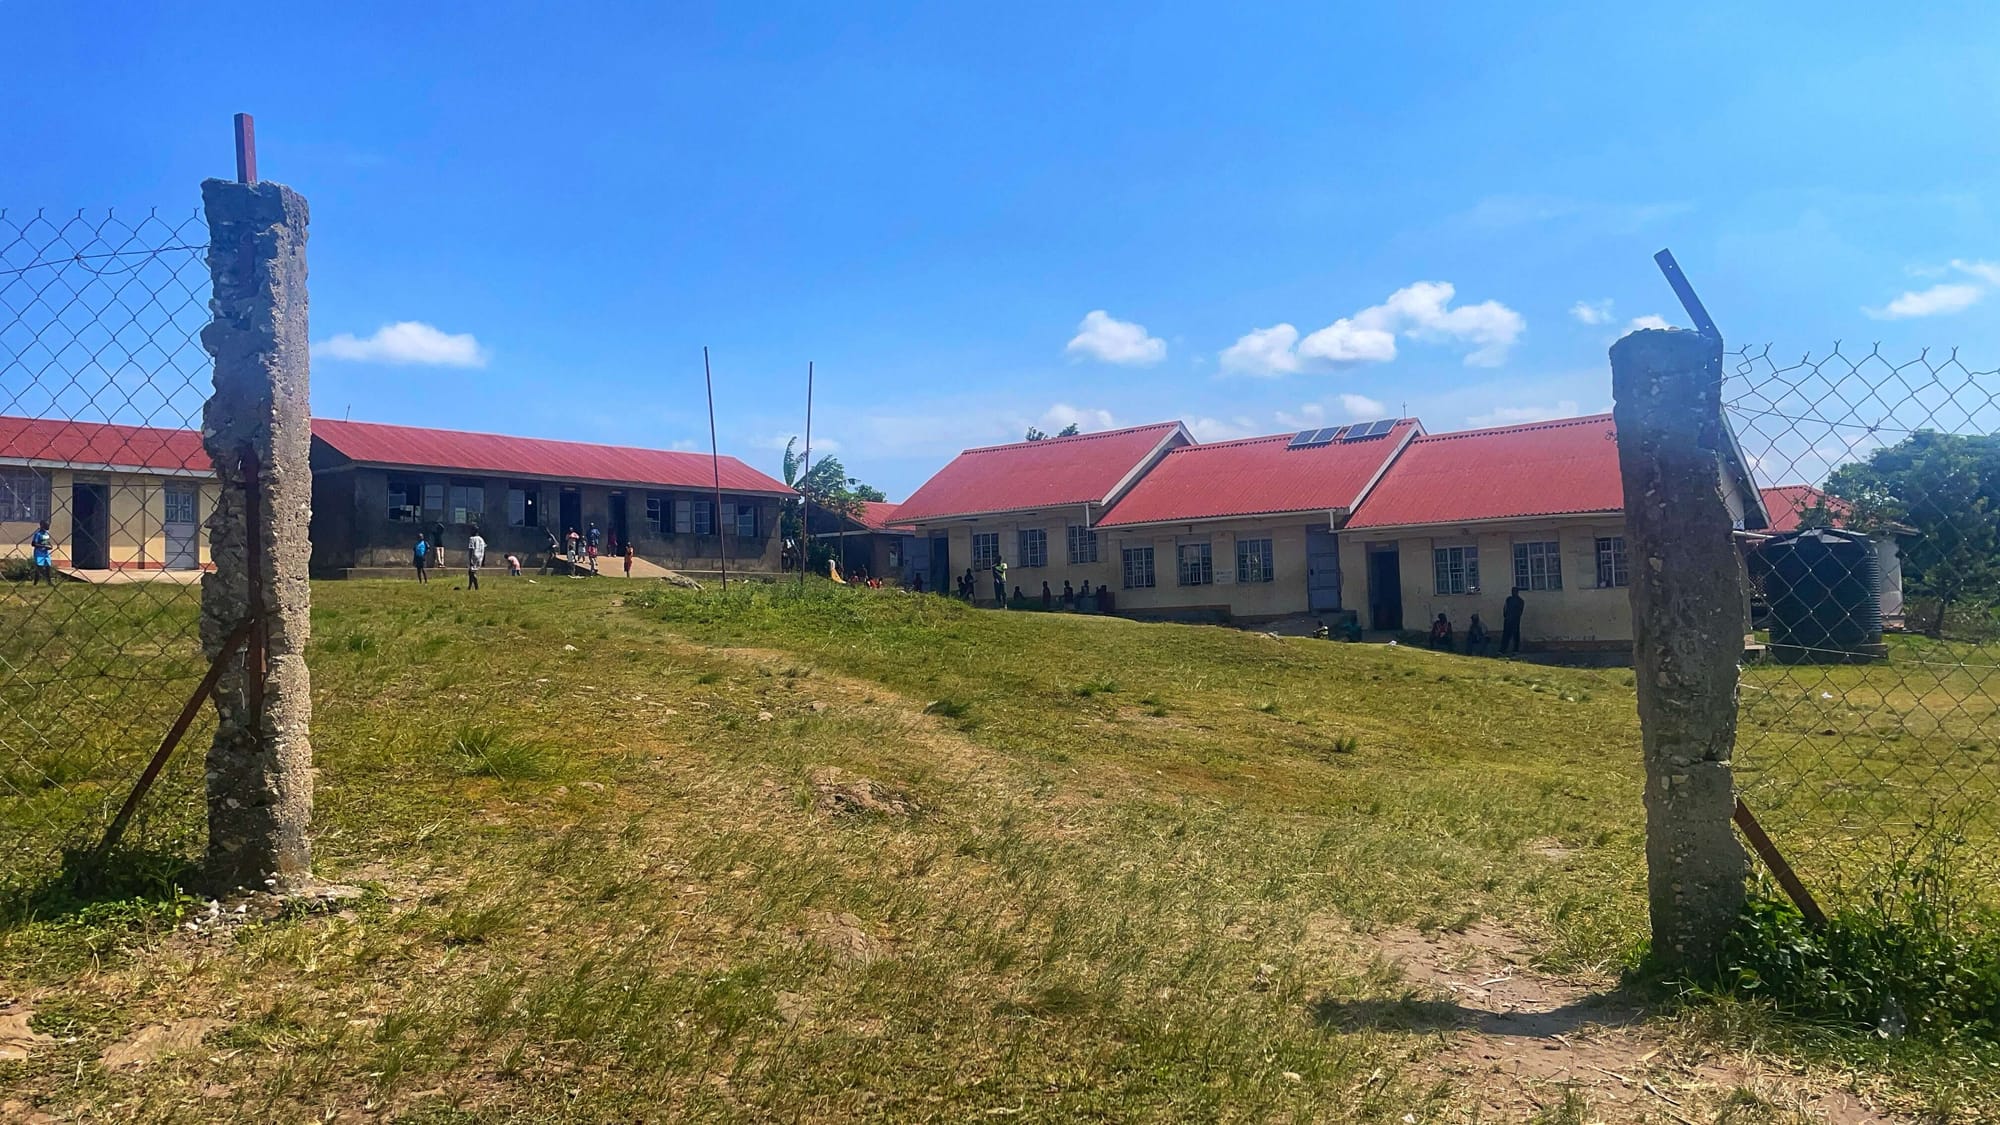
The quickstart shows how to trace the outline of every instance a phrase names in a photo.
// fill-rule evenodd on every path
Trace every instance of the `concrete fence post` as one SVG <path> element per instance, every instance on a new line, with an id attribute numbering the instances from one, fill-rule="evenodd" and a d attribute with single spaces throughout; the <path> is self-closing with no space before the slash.
<path id="1" fill-rule="evenodd" d="M 1731 760 L 1736 732 L 1738 676 L 1744 638 L 1744 568 L 1732 537 L 1733 521 L 1722 494 L 1721 340 L 1686 330 L 1642 330 L 1623 337 L 1610 350 L 1634 617 L 1637 702 L 1643 729 L 1648 877 L 1653 953 L 1663 968 L 1709 976 L 1744 903 L 1749 865 L 1732 829 L 1734 794 Z"/>
<path id="2" fill-rule="evenodd" d="M 215 570 L 203 578 L 202 638 L 211 660 L 235 625 L 254 614 L 260 626 L 244 660 L 232 663 L 216 689 L 217 729 L 207 759 L 207 882 L 218 891 L 239 887 L 294 889 L 309 880 L 312 765 L 309 731 L 311 704 L 305 655 L 309 634 L 310 415 L 306 259 L 308 211 L 304 198 L 279 183 L 242 183 L 211 179 L 202 184 L 210 235 L 211 319 L 201 341 L 214 360 L 213 392 L 204 409 L 203 440 L 220 479 L 219 501 L 209 523 Z M 246 491 L 246 468 L 256 494 Z"/>

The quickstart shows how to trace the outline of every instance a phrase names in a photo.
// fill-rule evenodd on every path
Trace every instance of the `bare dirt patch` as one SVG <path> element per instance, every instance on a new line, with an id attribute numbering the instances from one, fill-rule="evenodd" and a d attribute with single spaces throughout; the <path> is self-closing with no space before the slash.
<path id="1" fill-rule="evenodd" d="M 1402 928 L 1358 939 L 1385 961 L 1397 967 L 1411 994 L 1394 1002 L 1323 1005 L 1319 1018 L 1438 1033 L 1444 1048 L 1425 1062 L 1460 1091 L 1459 1111 L 1472 1120 L 1522 1120 L 1553 1112 L 1580 1099 L 1587 1110 L 1585 1120 L 1683 1122 L 1719 1119 L 1864 1125 L 1903 1121 L 1839 1085 L 1835 1076 L 1778 1071 L 1748 1058 L 1726 1057 L 1679 1042 L 1646 1025 L 1647 1013 L 1637 1002 L 1592 983 L 1554 977 L 1531 970 L 1533 947 L 1497 927 L 1481 924 L 1459 932 L 1428 934 Z"/>
<path id="2" fill-rule="evenodd" d="M 851 913 L 832 913 L 822 912 L 814 915 L 804 930 L 804 937 L 810 942 L 826 950 L 835 964 L 844 968 L 862 967 L 875 961 L 883 954 L 880 942 L 867 932 L 859 918 Z"/>
<path id="3" fill-rule="evenodd" d="M 37 1051 L 55 1042 L 54 1038 L 31 1029 L 30 1022 L 34 1012 L 34 1008 L 22 1000 L 0 1004 L 0 1060 L 24 1061 Z"/>
<path id="4" fill-rule="evenodd" d="M 921 804 L 906 791 L 877 782 L 867 777 L 850 775 L 835 767 L 825 766 L 814 769 L 809 778 L 815 808 L 830 816 L 874 816 L 909 817 L 921 811 Z"/>
<path id="5" fill-rule="evenodd" d="M 107 1069 L 139 1068 L 168 1055 L 186 1054 L 199 1050 L 203 1039 L 212 1031 L 221 1026 L 223 1021 L 205 1018 L 189 1018 L 162 1024 L 146 1025 L 107 1046 L 100 1056 L 100 1061 Z"/>

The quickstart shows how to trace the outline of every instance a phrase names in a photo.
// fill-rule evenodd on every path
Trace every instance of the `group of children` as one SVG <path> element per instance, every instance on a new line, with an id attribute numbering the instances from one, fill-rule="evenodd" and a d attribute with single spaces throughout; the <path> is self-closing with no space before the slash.
<path id="1" fill-rule="evenodd" d="M 597 575 L 602 535 L 594 521 L 582 535 L 573 526 L 560 541 L 554 531 L 548 531 L 547 558 L 541 573 L 551 573 L 558 557 L 567 557 L 572 578 L 585 576 L 583 568 L 587 560 L 588 575 Z M 430 569 L 444 565 L 441 544 L 433 544 L 429 537 L 420 532 L 413 549 L 412 560 L 418 582 L 427 583 Z M 479 589 L 478 573 L 484 564 L 487 546 L 476 525 L 471 527 L 467 545 L 467 589 Z M 522 575 L 522 564 L 517 554 L 510 552 L 504 556 L 508 574 L 513 577 Z M 633 545 L 626 543 L 623 552 L 625 577 L 631 576 L 636 556 Z"/>
<path id="2" fill-rule="evenodd" d="M 1499 649 L 1501 655 L 1521 652 L 1520 625 L 1525 606 L 1519 588 L 1514 588 L 1503 605 L 1503 626 Z M 1447 615 L 1441 611 L 1432 622 L 1429 633 L 1429 647 L 1435 650 L 1450 652 L 1455 650 L 1454 629 Z M 1472 613 L 1466 631 L 1466 655 L 1485 655 L 1491 640 L 1490 633 L 1478 614 Z"/>
<path id="3" fill-rule="evenodd" d="M 1101 583 L 1093 590 L 1088 580 L 1084 582 L 1080 591 L 1067 579 L 1058 594 L 1045 579 L 1042 584 L 1040 594 L 1041 610 L 1052 611 L 1059 608 L 1065 611 L 1110 612 L 1111 594 L 1107 587 Z M 992 565 L 994 604 L 999 609 L 1031 604 L 1029 596 L 1016 584 L 1009 599 L 1006 582 L 1007 563 L 1002 561 Z M 973 568 L 968 568 L 956 581 L 958 597 L 969 602 L 977 600 L 977 578 Z M 920 593 L 922 589 L 920 579 L 914 588 Z"/>

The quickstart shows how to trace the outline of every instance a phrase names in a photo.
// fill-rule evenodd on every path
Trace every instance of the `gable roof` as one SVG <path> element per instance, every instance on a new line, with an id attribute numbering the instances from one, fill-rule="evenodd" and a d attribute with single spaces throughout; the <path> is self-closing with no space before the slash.
<path id="1" fill-rule="evenodd" d="M 214 476 L 213 464 L 197 432 L 192 430 L 6 416 L 0 416 L 0 463 L 29 465 L 34 467 L 140 471 L 205 476 Z"/>
<path id="2" fill-rule="evenodd" d="M 313 437 L 352 461 L 378 467 L 427 469 L 662 488 L 711 489 L 716 486 L 716 466 L 706 454 L 316 418 L 312 422 Z M 789 496 L 795 491 L 733 457 L 719 457 L 721 488 L 729 492 Z"/>
<path id="3" fill-rule="evenodd" d="M 1836 527 L 1842 526 L 1844 518 L 1852 514 L 1852 506 L 1848 501 L 1830 495 L 1812 486 L 1799 484 L 1761 488 L 1760 493 L 1770 524 L 1765 530 L 1774 533 L 1783 533 L 1797 530 L 1805 513 L 1824 505 L 1832 519 L 1831 524 Z"/>
<path id="4" fill-rule="evenodd" d="M 892 519 L 898 524 L 949 517 L 1017 511 L 1084 503 L 1105 504 L 1115 500 L 1143 467 L 1172 442 L 1192 442 L 1181 422 L 1175 421 L 1086 434 L 965 450 L 907 498 Z"/>
<path id="5" fill-rule="evenodd" d="M 887 522 L 895 517 L 901 505 L 896 503 L 877 501 L 862 501 L 854 520 L 862 527 L 872 531 L 885 531 Z"/>
<path id="6" fill-rule="evenodd" d="M 1510 518 L 1622 511 L 1624 504 L 1615 428 L 1609 413 L 1537 423 L 1428 435 L 1413 439 L 1361 504 L 1347 528 L 1368 528 L 1475 522 Z"/>
<path id="7" fill-rule="evenodd" d="M 1292 433 L 1181 447 L 1170 451 L 1097 522 L 1102 528 L 1293 512 L 1352 511 L 1404 443 L 1423 431 L 1416 419 L 1400 419 L 1386 435 L 1294 449 Z"/>

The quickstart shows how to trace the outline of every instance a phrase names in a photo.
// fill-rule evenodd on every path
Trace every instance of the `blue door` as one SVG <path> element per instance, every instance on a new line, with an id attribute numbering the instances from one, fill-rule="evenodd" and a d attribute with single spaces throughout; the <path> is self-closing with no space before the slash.
<path id="1" fill-rule="evenodd" d="M 1323 527 L 1309 527 L 1306 532 L 1308 609 L 1312 612 L 1335 611 L 1341 609 L 1339 560 L 1335 533 Z"/>

